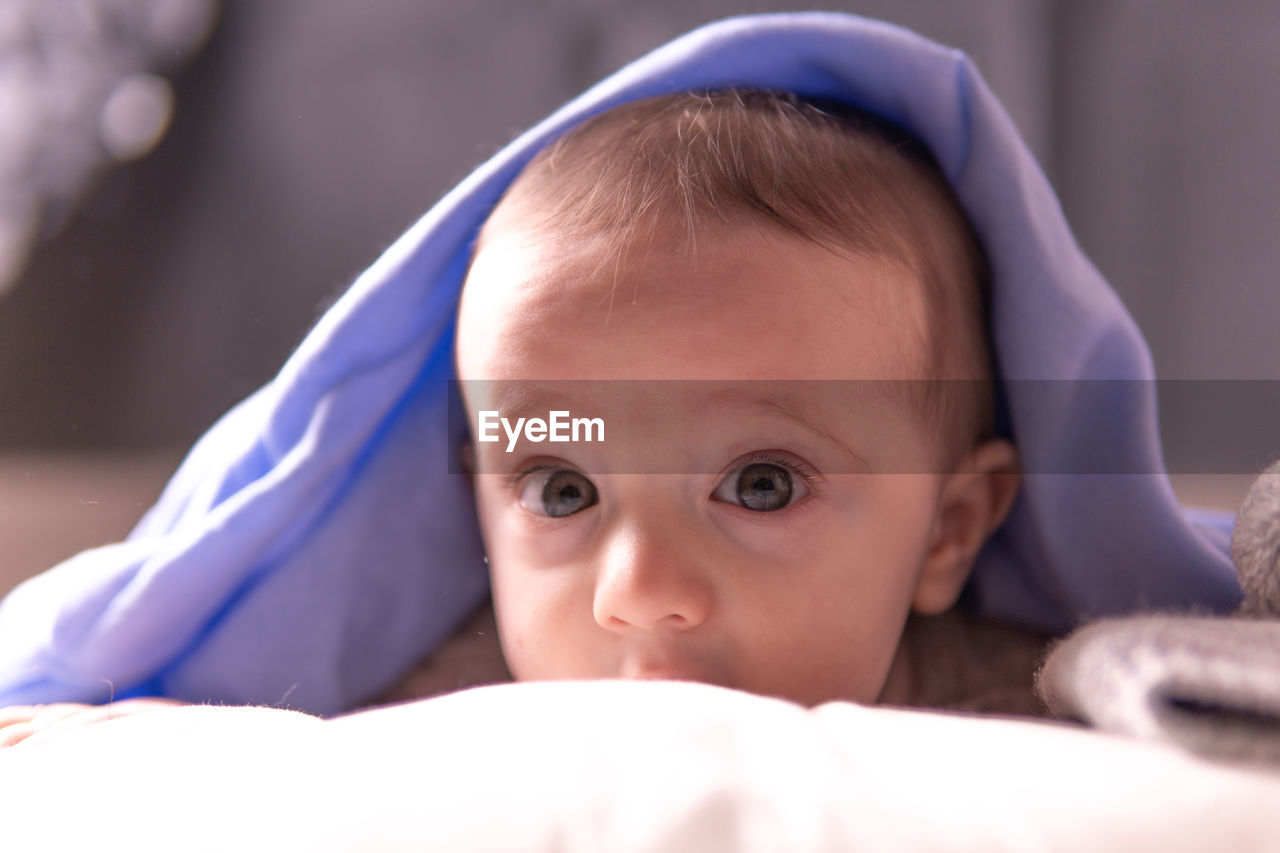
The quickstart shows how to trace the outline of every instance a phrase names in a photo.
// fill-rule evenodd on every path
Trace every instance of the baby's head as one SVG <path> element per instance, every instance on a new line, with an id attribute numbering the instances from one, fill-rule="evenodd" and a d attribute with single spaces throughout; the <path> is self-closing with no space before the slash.
<path id="1" fill-rule="evenodd" d="M 983 541 L 1004 517 L 1016 489 L 1016 459 L 1009 443 L 992 439 L 993 380 L 984 319 L 982 254 L 937 168 L 911 143 L 861 117 L 830 113 L 785 95 L 731 92 L 680 95 L 627 104 L 588 121 L 534 159 L 500 202 L 482 232 L 461 299 L 456 358 L 474 436 L 498 434 L 500 441 L 474 441 L 476 494 L 504 655 L 518 679 L 644 677 L 700 680 L 814 704 L 829 699 L 874 700 L 881 690 L 909 612 L 936 613 L 954 604 Z M 505 429 L 482 427 L 479 412 L 496 411 L 508 424 L 561 410 L 567 442 L 541 441 L 536 430 L 509 441 Z M 599 418 L 601 430 L 570 431 L 568 421 Z"/>

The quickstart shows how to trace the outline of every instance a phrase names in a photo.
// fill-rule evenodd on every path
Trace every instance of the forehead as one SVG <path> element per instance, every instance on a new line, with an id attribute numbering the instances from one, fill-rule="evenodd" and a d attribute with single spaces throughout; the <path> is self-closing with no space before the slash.
<path id="1" fill-rule="evenodd" d="M 924 292 L 916 276 L 897 262 L 865 255 L 839 254 L 803 238 L 765 225 L 705 228 L 693 234 L 659 234 L 625 241 L 614 235 L 575 237 L 502 228 L 488 233 L 467 277 L 460 306 L 457 357 L 461 379 L 914 379 L 924 376 L 926 357 Z"/>

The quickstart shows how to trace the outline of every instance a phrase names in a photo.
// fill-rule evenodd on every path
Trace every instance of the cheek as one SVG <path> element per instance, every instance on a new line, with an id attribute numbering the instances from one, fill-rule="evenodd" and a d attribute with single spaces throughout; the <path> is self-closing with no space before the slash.
<path id="1" fill-rule="evenodd" d="M 815 704 L 835 698 L 871 703 L 879 695 L 900 640 L 929 538 L 934 498 L 927 478 L 910 475 L 864 475 L 833 483 L 824 506 L 788 533 L 789 548 L 777 551 L 769 571 L 760 575 L 749 607 L 740 599 L 741 612 L 751 614 L 742 624 L 741 636 L 750 638 L 752 665 L 745 675 L 754 682 L 746 687 Z"/>
<path id="2" fill-rule="evenodd" d="M 850 610 L 864 627 L 862 640 L 889 656 L 894 651 L 910 608 L 932 538 L 936 508 L 935 478 L 930 475 L 899 474 L 895 475 L 869 475 L 866 499 L 860 512 L 847 528 L 841 548 L 847 556 L 845 599 L 850 602 Z"/>
<path id="3" fill-rule="evenodd" d="M 533 564 L 522 549 L 505 547 L 490 550 L 490 577 L 499 637 L 508 667 L 517 680 L 587 677 L 601 674 L 596 662 L 601 650 L 592 615 L 592 588 L 579 567 Z"/>
<path id="4" fill-rule="evenodd" d="M 548 599 L 537 586 L 520 582 L 526 572 L 491 558 L 491 577 L 494 605 L 500 642 L 508 667 L 517 681 L 553 677 L 560 656 L 556 651 L 565 641 L 556 631 L 558 625 L 562 630 L 566 622 L 556 616 L 562 609 L 554 599 Z"/>
<path id="5" fill-rule="evenodd" d="M 527 650 L 530 645 L 531 622 L 528 607 L 518 606 L 525 598 L 518 586 L 522 568 L 519 551 L 505 527 L 509 511 L 505 491 L 497 476 L 477 475 L 474 479 L 475 500 L 488 566 L 492 597 L 500 644 L 509 670 L 518 681 L 532 678 Z"/>

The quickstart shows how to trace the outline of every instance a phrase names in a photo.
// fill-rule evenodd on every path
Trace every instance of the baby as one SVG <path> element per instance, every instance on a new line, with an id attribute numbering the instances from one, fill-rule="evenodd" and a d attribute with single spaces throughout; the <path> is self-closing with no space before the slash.
<path id="1" fill-rule="evenodd" d="M 993 368 L 985 328 L 984 257 L 944 180 L 918 146 L 863 117 L 763 91 L 682 94 L 626 104 L 588 121 L 536 156 L 506 194 L 480 233 L 459 310 L 455 360 L 473 433 L 476 506 L 487 550 L 501 648 L 516 679 L 659 678 L 702 681 L 813 704 L 835 699 L 873 702 L 882 690 L 909 612 L 940 613 L 955 603 L 981 546 L 1007 513 L 1017 489 L 1017 460 L 1011 443 L 993 437 Z M 563 442 L 545 440 L 552 413 L 560 413 Z M 574 438 L 568 429 L 570 413 L 586 428 Z M 520 418 L 544 425 L 519 433 Z"/>
<path id="2" fill-rule="evenodd" d="M 814 705 L 830 700 L 874 701 L 881 695 L 909 613 L 938 614 L 957 601 L 979 549 L 1008 512 L 1019 485 L 1014 447 L 993 435 L 993 367 L 985 325 L 984 256 L 943 178 L 919 145 L 860 115 L 758 90 L 679 94 L 625 104 L 584 123 L 534 158 L 497 205 L 480 233 L 459 308 L 455 357 L 474 440 L 468 447 L 503 656 L 515 679 L 647 678 L 702 681 Z M 134 699 L 101 708 L 67 705 L 13 708 L 0 715 L 0 743 L 170 704 L 165 699 Z M 585 429 L 554 442 L 554 413 L 581 415 Z M 538 417 L 543 429 L 510 428 Z"/>

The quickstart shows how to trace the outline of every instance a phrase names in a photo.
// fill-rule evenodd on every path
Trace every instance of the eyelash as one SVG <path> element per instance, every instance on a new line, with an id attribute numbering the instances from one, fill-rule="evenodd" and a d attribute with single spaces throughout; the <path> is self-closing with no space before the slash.
<path id="1" fill-rule="evenodd" d="M 809 465 L 796 457 L 778 451 L 765 450 L 753 452 L 737 459 L 720 473 L 715 481 L 717 486 L 732 473 L 753 464 L 763 463 L 776 465 L 787 470 L 798 477 L 811 490 L 815 489 L 821 479 L 821 475 Z M 505 488 L 510 492 L 517 492 L 526 477 L 540 471 L 575 470 L 562 463 L 554 464 L 548 462 L 532 461 L 521 466 L 504 477 Z"/>
<path id="2" fill-rule="evenodd" d="M 778 451 L 767 450 L 753 452 L 737 459 L 721 473 L 717 480 L 717 484 L 732 472 L 738 471 L 752 464 L 772 464 L 785 469 L 797 476 L 809 487 L 813 488 L 821 476 L 817 471 L 798 458 Z"/>
<path id="3" fill-rule="evenodd" d="M 801 459 L 786 452 L 774 450 L 760 450 L 736 459 L 718 475 L 712 494 L 728 479 L 736 473 L 754 464 L 767 464 L 774 465 L 787 471 L 801 483 L 805 491 L 804 495 L 781 508 L 768 513 L 757 513 L 762 516 L 772 515 L 794 509 L 816 493 L 824 480 L 821 474 Z M 739 506 L 730 502 L 725 502 L 732 506 Z"/>
<path id="4" fill-rule="evenodd" d="M 721 472 L 716 481 L 718 483 L 731 473 L 744 467 L 762 462 L 783 467 L 812 487 L 820 475 L 811 467 L 790 454 L 777 451 L 755 451 L 742 456 Z M 527 462 L 502 478 L 508 489 L 516 488 L 528 475 L 540 471 L 576 470 L 569 466 L 562 464 L 553 465 L 548 462 Z"/>
<path id="5" fill-rule="evenodd" d="M 529 475 L 540 471 L 569 470 L 575 470 L 565 464 L 554 464 L 534 461 L 526 463 L 504 477 L 503 482 L 508 491 L 515 491 L 519 489 L 523 480 Z"/>

